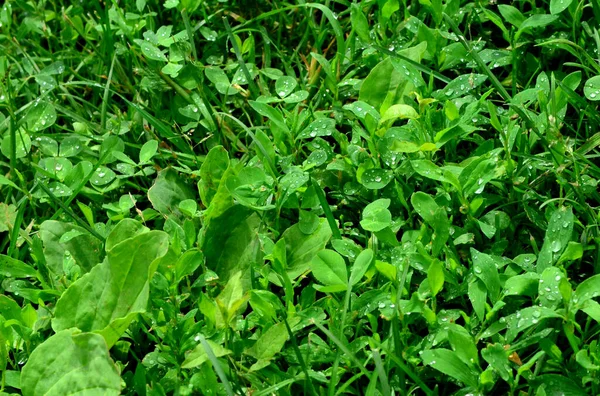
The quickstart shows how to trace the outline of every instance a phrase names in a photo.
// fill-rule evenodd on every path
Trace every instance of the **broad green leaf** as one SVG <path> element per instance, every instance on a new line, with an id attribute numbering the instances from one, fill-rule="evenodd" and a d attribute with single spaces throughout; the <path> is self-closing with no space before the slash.
<path id="1" fill-rule="evenodd" d="M 449 323 L 444 325 L 444 327 L 448 332 L 448 339 L 453 350 L 462 361 L 469 366 L 473 367 L 479 362 L 478 354 L 478 350 L 472 337 L 466 329 L 456 324 Z"/>
<path id="2" fill-rule="evenodd" d="M 509 352 L 505 349 L 503 345 L 498 343 L 494 344 L 491 344 L 481 351 L 483 358 L 489 363 L 492 368 L 504 381 L 511 382 L 512 378 L 512 370 L 509 363 Z"/>
<path id="3" fill-rule="evenodd" d="M 380 114 L 384 114 L 391 105 L 402 103 L 404 95 L 413 90 L 413 85 L 407 80 L 405 75 L 396 70 L 393 66 L 390 58 L 386 58 L 372 69 L 369 74 L 363 82 L 360 89 L 359 100 L 367 103 L 375 108 Z"/>
<path id="4" fill-rule="evenodd" d="M 5 185 L 11 186 L 12 187 L 20 191 L 21 191 L 19 187 L 13 182 L 6 177 L 2 175 L 0 175 L 0 186 Z M 0 207 L 0 213 L 1 212 L 7 209 L 6 208 L 7 207 L 14 207 L 14 205 L 7 205 L 4 203 L 0 203 L 0 205 L 5 205 Z M 6 221 L 6 217 L 4 217 L 4 221 Z M 7 213 L 3 213 L 4 216 Z M 4 209 L 1 209 L 1 208 L 5 208 Z"/>
<path id="5" fill-rule="evenodd" d="M 370 42 L 369 30 L 369 26 L 368 21 L 361 8 L 358 4 L 354 3 L 351 6 L 351 16 L 352 28 L 362 42 L 366 43 Z"/>
<path id="6" fill-rule="evenodd" d="M 174 214 L 178 217 L 180 213 L 178 207 L 180 202 L 186 199 L 191 199 L 195 198 L 191 188 L 182 177 L 179 176 L 176 171 L 169 168 L 160 172 L 152 187 L 148 191 L 148 198 L 155 209 L 164 215 L 169 215 Z"/>
<path id="7" fill-rule="evenodd" d="M 359 254 L 354 263 L 351 270 L 350 281 L 350 286 L 356 285 L 362 278 L 367 271 L 374 258 L 374 254 L 373 250 L 369 249 L 365 249 Z"/>
<path id="8" fill-rule="evenodd" d="M 464 74 L 451 81 L 445 88 L 434 95 L 435 99 L 453 99 L 465 96 L 482 84 L 487 80 L 487 76 L 480 74 Z"/>
<path id="9" fill-rule="evenodd" d="M 600 370 L 600 366 L 597 365 L 592 362 L 588 353 L 588 350 L 580 350 L 576 355 L 576 360 L 578 364 L 587 370 Z"/>
<path id="10" fill-rule="evenodd" d="M 420 175 L 429 179 L 435 180 L 443 182 L 447 182 L 455 185 L 454 180 L 449 180 L 444 173 L 443 169 L 439 167 L 435 164 L 428 160 L 424 159 L 422 160 L 414 160 L 410 161 L 411 166 L 415 172 L 416 172 Z"/>
<path id="11" fill-rule="evenodd" d="M 577 242 L 569 241 L 565 249 L 558 260 L 557 265 L 567 262 L 574 261 L 580 259 L 583 255 L 583 248 L 582 244 Z"/>
<path id="12" fill-rule="evenodd" d="M 589 299 L 584 302 L 585 303 L 580 304 L 580 309 L 597 322 L 600 323 L 600 304 L 593 300 Z"/>
<path id="13" fill-rule="evenodd" d="M 147 41 L 143 41 L 140 46 L 142 52 L 147 59 L 158 61 L 162 61 L 166 62 L 167 60 L 166 56 L 164 54 L 161 50 L 149 42 Z"/>
<path id="14" fill-rule="evenodd" d="M 476 277 L 482 280 L 486 287 L 492 302 L 496 302 L 499 297 L 501 287 L 496 261 L 490 256 L 484 253 L 479 252 L 472 248 L 470 249 L 473 262 L 473 271 Z"/>
<path id="15" fill-rule="evenodd" d="M 521 332 L 540 323 L 543 319 L 552 318 L 561 318 L 561 316 L 552 309 L 534 306 L 532 307 L 525 308 L 507 317 L 506 320 L 508 324 L 508 329 L 506 333 L 506 338 L 510 343 Z"/>
<path id="16" fill-rule="evenodd" d="M 115 226 L 107 237 L 105 244 L 105 250 L 108 251 L 112 250 L 114 247 L 125 240 L 148 232 L 149 228 L 144 226 L 141 222 L 133 219 L 124 219 Z"/>
<path id="17" fill-rule="evenodd" d="M 9 320 L 14 320 L 19 322 L 23 322 L 23 320 L 20 306 L 11 298 L 2 294 L 0 297 L 0 314 L 4 319 Z"/>
<path id="18" fill-rule="evenodd" d="M 30 136 L 23 129 L 19 129 L 16 134 L 15 156 L 17 159 L 25 157 L 30 152 L 32 145 Z M 11 138 L 10 134 L 6 134 L 1 142 L 0 150 L 6 158 L 11 158 Z"/>
<path id="19" fill-rule="evenodd" d="M 558 15 L 540 14 L 534 14 L 525 20 L 520 26 L 518 30 L 515 35 L 515 40 L 518 40 L 521 34 L 525 32 L 528 29 L 539 28 L 544 27 L 551 24 L 556 21 L 559 17 Z"/>
<path id="20" fill-rule="evenodd" d="M 282 98 L 286 97 L 298 86 L 297 82 L 295 78 L 290 76 L 283 76 L 278 78 L 276 82 L 275 87 L 277 94 Z"/>
<path id="21" fill-rule="evenodd" d="M 55 331 L 77 327 L 84 332 L 101 331 L 109 337 L 106 341 L 109 346 L 113 345 L 121 334 L 111 333 L 107 329 L 114 326 L 115 321 L 128 317 L 129 322 L 135 317 L 135 313 L 145 311 L 149 295 L 149 281 L 155 270 L 159 259 L 167 253 L 168 245 L 168 235 L 161 231 L 149 231 L 124 240 L 108 250 L 106 260 L 95 267 L 88 273 L 72 284 L 63 294 L 57 303 L 52 326 Z M 124 331 L 127 326 L 120 320 L 120 328 Z"/>
<path id="22" fill-rule="evenodd" d="M 234 95 L 238 93 L 238 90 L 232 86 L 227 76 L 223 70 L 217 67 L 208 67 L 204 68 L 206 76 L 211 82 L 215 84 L 215 87 L 220 94 L 227 95 Z"/>
<path id="23" fill-rule="evenodd" d="M 197 250 L 189 250 L 179 257 L 179 258 L 175 264 L 175 278 L 177 282 L 181 281 L 185 276 L 188 276 L 194 273 L 194 271 L 204 263 L 204 257 L 201 251 Z"/>
<path id="24" fill-rule="evenodd" d="M 566 247 L 572 236 L 574 224 L 574 215 L 571 207 L 559 207 L 552 215 L 548 223 L 543 245 L 540 251 L 537 263 L 537 272 L 541 273 L 547 268 L 555 264 Z"/>
<path id="25" fill-rule="evenodd" d="M 555 308 L 562 302 L 562 296 L 560 292 L 560 284 L 564 277 L 563 271 L 556 267 L 548 267 L 541 275 L 539 282 L 539 290 L 538 292 L 541 305 L 550 308 Z"/>
<path id="26" fill-rule="evenodd" d="M 348 275 L 345 261 L 338 253 L 332 250 L 323 250 L 315 256 L 311 262 L 311 269 L 314 276 L 319 282 L 326 286 L 344 286 L 343 291 L 348 285 Z"/>
<path id="27" fill-rule="evenodd" d="M 280 110 L 270 106 L 267 104 L 255 101 L 250 101 L 249 103 L 252 108 L 258 113 L 263 116 L 268 118 L 272 123 L 285 132 L 289 133 L 289 129 Z"/>
<path id="28" fill-rule="evenodd" d="M 238 271 L 229 278 L 226 285 L 219 295 L 217 296 L 215 300 L 222 313 L 226 323 L 228 324 L 235 316 L 249 297 L 244 295 L 244 286 L 242 280 L 242 272 Z"/>
<path id="29" fill-rule="evenodd" d="M 220 184 L 223 180 L 226 173 L 230 166 L 229 156 L 227 150 L 222 146 L 215 146 L 210 150 L 203 163 L 200 169 L 200 175 L 201 179 L 198 183 L 198 188 L 202 202 L 208 208 L 212 200 L 216 194 Z"/>
<path id="30" fill-rule="evenodd" d="M 360 101 L 356 101 L 343 106 L 344 109 L 349 110 L 357 117 L 362 120 L 365 120 L 366 116 L 369 115 L 374 118 L 372 119 L 378 120 L 380 116 L 376 109 L 372 106 L 365 102 Z"/>
<path id="31" fill-rule="evenodd" d="M 391 212 L 387 209 L 391 202 L 389 199 L 379 199 L 367 205 L 363 210 L 362 220 L 359 222 L 364 230 L 374 232 L 378 232 L 391 225 L 392 219 Z"/>
<path id="32" fill-rule="evenodd" d="M 415 109 L 411 106 L 403 104 L 396 104 L 389 107 L 382 116 L 380 120 L 380 124 L 388 121 L 392 121 L 398 119 L 415 119 L 419 117 L 419 115 Z"/>
<path id="33" fill-rule="evenodd" d="M 468 295 L 474 310 L 476 314 L 481 321 L 485 320 L 485 308 L 487 293 L 485 285 L 480 279 L 475 279 L 468 283 Z"/>
<path id="34" fill-rule="evenodd" d="M 289 337 L 289 336 L 284 323 L 280 322 L 272 326 L 260 336 L 260 338 L 250 348 L 245 351 L 245 353 L 259 360 L 269 360 L 281 351 Z"/>
<path id="35" fill-rule="evenodd" d="M 584 94 L 586 98 L 592 101 L 600 101 L 600 76 L 594 76 L 587 80 L 584 86 Z"/>
<path id="36" fill-rule="evenodd" d="M 139 162 L 142 164 L 149 162 L 152 157 L 156 154 L 158 147 L 158 141 L 156 140 L 150 140 L 144 144 L 140 150 L 139 157 Z"/>
<path id="37" fill-rule="evenodd" d="M 197 203 L 195 200 L 191 199 L 187 199 L 182 201 L 179 203 L 179 209 L 184 215 L 189 217 L 193 217 L 196 215 L 198 207 L 197 208 Z"/>
<path id="38" fill-rule="evenodd" d="M 481 194 L 484 190 L 486 185 L 495 177 L 495 173 L 497 169 L 497 163 L 490 159 L 480 158 L 474 161 L 473 161 L 466 167 L 462 171 L 459 176 L 459 181 L 462 186 L 465 197 L 467 197 L 473 194 Z"/>
<path id="39" fill-rule="evenodd" d="M 56 110 L 52 104 L 47 102 L 41 102 L 38 100 L 36 100 L 33 106 L 29 108 L 25 119 L 28 126 L 28 132 L 38 132 L 50 127 L 54 124 L 57 118 Z"/>
<path id="40" fill-rule="evenodd" d="M 197 367 L 201 365 L 205 362 L 209 360 L 208 356 L 205 349 L 200 342 L 186 357 L 184 361 L 181 365 L 182 368 L 189 369 Z M 228 349 L 210 340 L 206 340 L 212 351 L 214 355 L 218 358 L 231 354 L 233 352 Z"/>
<path id="41" fill-rule="evenodd" d="M 441 252 L 445 245 L 450 235 L 450 223 L 447 216 L 447 212 L 445 208 L 439 207 L 435 212 L 433 217 L 433 221 L 430 226 L 433 228 L 434 232 L 432 236 L 432 249 L 431 254 L 435 257 Z"/>
<path id="42" fill-rule="evenodd" d="M 564 376 L 557 374 L 544 374 L 534 378 L 531 382 L 533 387 L 539 389 L 544 387 L 546 396 L 584 396 L 589 394 L 572 380 Z"/>
<path id="43" fill-rule="evenodd" d="M 99 166 L 94 172 L 90 180 L 92 185 L 100 187 L 105 186 L 113 181 L 116 177 L 115 172 L 111 169 L 105 166 Z"/>
<path id="44" fill-rule="evenodd" d="M 247 271 L 253 263 L 261 262 L 262 257 L 258 235 L 258 231 L 261 220 L 252 210 L 240 205 L 235 205 L 228 209 L 220 216 L 212 220 L 205 232 L 201 246 L 206 258 L 206 263 L 208 268 L 215 271 L 222 280 L 228 281 L 230 277 L 238 271 L 242 271 L 244 287 L 248 287 L 250 279 Z"/>
<path id="45" fill-rule="evenodd" d="M 91 333 L 78 333 L 72 330 L 64 330 L 49 338 L 34 350 L 23 368 L 21 375 L 21 390 L 24 396 L 46 395 L 50 396 L 75 395 L 119 395 L 121 390 L 121 379 L 115 365 L 111 359 L 104 339 L 99 335 Z"/>
<path id="46" fill-rule="evenodd" d="M 532 272 L 527 273 L 513 276 L 507 279 L 504 285 L 504 294 L 509 295 L 534 296 L 538 289 L 539 277 L 541 276 L 536 273 Z"/>
<path id="47" fill-rule="evenodd" d="M 577 307 L 581 307 L 586 301 L 596 297 L 600 295 L 600 273 L 599 275 L 595 275 L 586 279 L 578 285 L 572 297 L 572 301 Z"/>
<path id="48" fill-rule="evenodd" d="M 0 254 L 0 275 L 5 277 L 20 278 L 37 277 L 37 271 L 32 267 L 19 260 L 10 257 L 5 255 Z"/>
<path id="49" fill-rule="evenodd" d="M 424 364 L 428 365 L 441 372 L 473 388 L 477 388 L 478 383 L 476 374 L 464 363 L 461 360 L 456 353 L 450 350 L 439 348 L 441 349 L 425 350 L 421 355 Z"/>
<path id="50" fill-rule="evenodd" d="M 79 267 L 85 272 L 89 271 L 101 261 L 102 254 L 101 250 L 102 246 L 101 242 L 90 234 L 84 229 L 71 223 L 67 223 L 51 220 L 47 220 L 42 223 L 40 229 L 40 235 L 43 242 L 46 263 L 50 270 L 57 276 L 63 274 L 63 260 L 66 250 L 71 256 Z M 61 244 L 60 239 L 64 234 L 74 230 L 80 233 L 77 237 L 72 238 L 67 242 Z"/>
<path id="51" fill-rule="evenodd" d="M 411 197 L 411 203 L 418 214 L 424 219 L 426 223 L 432 226 L 435 221 L 435 214 L 439 207 L 439 206 L 431 196 L 423 192 L 419 192 L 414 193 Z"/>
<path id="52" fill-rule="evenodd" d="M 282 234 L 281 238 L 285 240 L 286 253 L 288 270 L 288 276 L 293 280 L 310 269 L 310 263 L 319 251 L 323 250 L 330 239 L 332 234 L 331 229 L 326 220 L 321 218 L 317 227 L 313 233 L 309 234 L 305 234 L 301 229 L 299 223 L 290 227 Z"/>
<path id="53" fill-rule="evenodd" d="M 498 5 L 498 9 L 503 18 L 518 29 L 525 20 L 525 18 L 521 12 L 514 6 L 503 4 Z"/>
<path id="54" fill-rule="evenodd" d="M 366 188 L 374 190 L 381 189 L 383 188 L 393 180 L 393 174 L 390 170 L 380 169 L 368 169 L 361 175 L 361 182 Z"/>
<path id="55" fill-rule="evenodd" d="M 301 102 L 305 100 L 310 96 L 309 92 L 304 90 L 300 90 L 292 93 L 283 99 L 284 102 L 289 104 L 290 103 L 297 103 Z"/>
<path id="56" fill-rule="evenodd" d="M 262 317 L 267 318 L 273 322 L 277 317 L 278 311 L 283 310 L 283 305 L 279 297 L 275 294 L 269 291 L 265 290 L 250 290 L 250 298 L 249 302 L 255 312 L 259 314 Z"/>
<path id="57" fill-rule="evenodd" d="M 297 135 L 296 139 L 303 139 L 319 137 L 327 136 L 331 136 L 335 131 L 336 121 L 330 118 L 321 118 L 312 122 L 304 129 Z"/>
<path id="58" fill-rule="evenodd" d="M 427 274 L 427 278 L 429 282 L 429 286 L 431 290 L 433 296 L 436 296 L 443 287 L 444 282 L 445 278 L 443 270 L 443 264 L 440 260 L 434 259 L 430 265 Z"/>

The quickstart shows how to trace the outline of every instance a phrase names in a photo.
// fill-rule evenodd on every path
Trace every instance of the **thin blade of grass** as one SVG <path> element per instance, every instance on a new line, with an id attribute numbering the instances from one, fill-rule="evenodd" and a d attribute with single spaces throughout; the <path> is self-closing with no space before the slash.
<path id="1" fill-rule="evenodd" d="M 313 324 L 328 337 L 343 351 L 347 358 L 351 360 L 363 374 L 368 377 L 370 373 L 352 352 L 329 330 L 319 323 L 312 321 L 312 325 Z"/>
<path id="2" fill-rule="evenodd" d="M 230 383 L 212 349 L 202 334 L 199 334 L 198 336 L 205 351 L 214 368 L 222 383 L 228 396 L 233 396 L 234 394 L 232 387 Z"/>
<path id="3" fill-rule="evenodd" d="M 453 31 L 458 36 L 459 40 L 468 53 L 477 64 L 481 70 L 486 74 L 492 83 L 494 87 L 502 97 L 504 100 L 509 101 L 512 99 L 510 94 L 508 92 L 500 82 L 495 75 L 483 61 L 477 52 L 473 50 L 473 49 L 469 43 L 465 38 L 462 32 L 454 22 L 451 17 L 444 13 L 443 14 L 444 18 Z"/>

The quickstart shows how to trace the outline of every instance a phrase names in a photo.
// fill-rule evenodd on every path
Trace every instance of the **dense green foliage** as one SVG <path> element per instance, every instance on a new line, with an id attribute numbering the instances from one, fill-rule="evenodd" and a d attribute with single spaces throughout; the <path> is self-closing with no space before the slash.
<path id="1" fill-rule="evenodd" d="M 495 1 L 425 0 L 304 1 L 126 0 L 119 1 L 5 0 L 0 14 L 0 394 L 46 395 L 187 395 L 411 395 L 600 395 L 600 264 L 599 195 L 600 5 L 597 0 L 526 1 L 497 5 Z"/>

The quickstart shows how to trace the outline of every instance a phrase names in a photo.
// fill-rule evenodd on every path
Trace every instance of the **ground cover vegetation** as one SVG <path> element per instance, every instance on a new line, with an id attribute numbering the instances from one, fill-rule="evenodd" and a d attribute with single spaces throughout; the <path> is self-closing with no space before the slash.
<path id="1" fill-rule="evenodd" d="M 306 1 L 124 0 L 118 1 L 4 0 L 0 16 L 0 393 L 31 395 L 187 395 L 481 395 L 596 395 L 600 393 L 600 312 L 599 197 L 600 5 L 596 0 L 520 1 L 504 5 L 492 0 L 340 0 Z"/>

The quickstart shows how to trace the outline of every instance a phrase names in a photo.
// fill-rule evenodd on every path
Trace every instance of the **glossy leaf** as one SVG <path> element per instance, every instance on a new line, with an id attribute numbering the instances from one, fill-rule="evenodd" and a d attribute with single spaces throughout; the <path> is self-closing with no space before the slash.
<path id="1" fill-rule="evenodd" d="M 424 364 L 428 365 L 441 372 L 471 387 L 476 388 L 477 386 L 477 377 L 467 365 L 461 361 L 455 352 L 445 349 L 435 349 L 424 351 L 421 356 Z"/>

